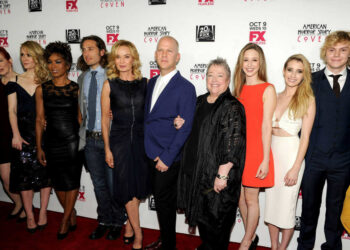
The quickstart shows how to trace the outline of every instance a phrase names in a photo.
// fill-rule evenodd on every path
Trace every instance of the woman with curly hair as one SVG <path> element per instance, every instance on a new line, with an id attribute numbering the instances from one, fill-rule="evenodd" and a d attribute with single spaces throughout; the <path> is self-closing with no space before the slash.
<path id="1" fill-rule="evenodd" d="M 50 77 L 43 55 L 43 49 L 39 44 L 33 41 L 26 41 L 21 45 L 20 52 L 21 63 L 25 70 L 23 74 L 19 75 L 15 82 L 8 82 L 7 87 L 9 111 L 9 117 L 13 135 L 12 142 L 12 146 L 15 150 L 11 164 L 10 183 L 10 188 L 11 192 L 20 192 L 22 197 L 24 208 L 27 215 L 27 229 L 30 233 L 34 233 L 38 227 L 43 228 L 47 222 L 47 208 L 51 187 L 46 168 L 39 163 L 36 158 L 35 131 L 35 90 L 43 82 L 47 81 Z M 39 218 L 38 222 L 35 221 L 32 204 L 34 191 L 40 191 L 41 200 Z"/>
<path id="2" fill-rule="evenodd" d="M 80 185 L 80 181 L 82 166 L 78 154 L 78 147 L 79 137 L 78 133 L 81 120 L 78 104 L 78 99 L 79 89 L 78 84 L 68 79 L 68 75 L 72 62 L 71 50 L 68 44 L 60 42 L 54 42 L 47 45 L 44 55 L 48 65 L 52 80 L 46 82 L 37 88 L 36 93 L 36 108 L 37 112 L 36 123 L 36 131 L 37 153 L 38 159 L 42 165 L 46 166 L 58 199 L 64 210 L 63 216 L 59 230 L 56 237 L 61 240 L 67 236 L 69 231 L 74 231 L 76 228 L 76 211 L 74 208 Z M 45 118 L 47 123 L 46 130 L 44 148 L 42 146 Z"/>
<path id="3" fill-rule="evenodd" d="M 268 225 L 271 241 L 271 249 L 287 249 L 289 243 L 294 233 L 295 219 L 295 214 L 298 195 L 305 166 L 304 159 L 309 143 L 309 139 L 315 116 L 316 109 L 315 104 L 315 100 L 311 86 L 311 70 L 310 65 L 306 58 L 299 53 L 288 58 L 284 65 L 283 72 L 285 83 L 285 88 L 277 97 L 277 104 L 273 115 L 272 124 L 272 138 L 271 147 L 274 158 L 275 176 L 275 185 L 270 188 L 266 188 L 265 217 L 265 221 Z M 279 243 L 279 231 L 282 231 L 282 238 L 281 243 Z M 298 135 L 301 129 L 301 133 L 300 140 Z"/>
<path id="4" fill-rule="evenodd" d="M 109 167 L 113 168 L 115 184 L 114 189 L 114 198 L 121 204 L 125 205 L 128 216 L 124 237 L 124 243 L 129 244 L 134 241 L 133 249 L 142 249 L 142 233 L 139 220 L 139 209 L 140 199 L 146 198 L 150 192 L 150 186 L 148 168 L 144 147 L 143 127 L 144 117 L 144 104 L 146 91 L 147 79 L 142 77 L 140 69 L 141 64 L 136 47 L 129 41 L 121 40 L 113 45 L 108 61 L 107 72 L 108 80 L 104 82 L 101 99 L 102 115 L 102 131 L 105 147 L 106 161 Z M 110 131 L 110 120 L 109 111 L 111 108 L 113 115 L 112 126 Z"/>

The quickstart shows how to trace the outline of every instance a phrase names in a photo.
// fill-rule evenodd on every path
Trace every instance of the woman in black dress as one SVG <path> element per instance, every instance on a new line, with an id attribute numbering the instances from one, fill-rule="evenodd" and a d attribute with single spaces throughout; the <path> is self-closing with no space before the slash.
<path id="1" fill-rule="evenodd" d="M 140 65 L 139 55 L 135 46 L 129 41 L 121 40 L 114 44 L 110 54 L 107 73 L 108 79 L 104 84 L 102 91 L 101 103 L 102 107 L 102 130 L 105 147 L 106 161 L 109 167 L 114 168 L 114 176 L 115 180 L 114 195 L 115 199 L 120 203 L 125 205 L 128 216 L 124 237 L 124 241 L 127 245 L 134 240 L 133 249 L 142 249 L 142 233 L 139 220 L 139 208 L 140 200 L 146 198 L 150 193 L 150 186 L 148 168 L 144 147 L 143 127 L 144 115 L 144 102 L 146 90 L 147 79 L 142 77 L 140 70 Z M 111 131 L 109 129 L 110 120 L 109 111 L 111 108 L 113 115 Z"/>
<path id="2" fill-rule="evenodd" d="M 178 182 L 178 207 L 185 210 L 186 219 L 191 227 L 198 226 L 202 244 L 198 249 L 209 249 L 222 250 L 228 247 L 231 230 L 235 220 L 241 185 L 241 179 L 245 158 L 245 114 L 243 106 L 236 98 L 232 96 L 228 86 L 230 81 L 230 70 L 225 60 L 219 58 L 209 63 L 206 76 L 208 93 L 198 97 L 192 131 L 185 145 Z M 174 126 L 178 125 L 176 120 Z"/>
<path id="3" fill-rule="evenodd" d="M 78 84 L 68 79 L 68 73 L 72 63 L 72 59 L 71 50 L 68 44 L 60 42 L 49 43 L 45 49 L 44 56 L 47 62 L 52 79 L 38 87 L 36 91 L 36 104 L 37 114 L 36 123 L 37 153 L 39 161 L 46 166 L 58 199 L 64 210 L 63 218 L 57 236 L 58 240 L 66 237 L 69 231 L 75 230 L 76 226 L 76 211 L 74 207 L 77 197 L 80 184 L 82 165 L 79 160 L 78 153 L 78 143 L 79 139 L 78 132 L 81 119 L 78 106 L 78 95 L 79 89 Z M 45 119 L 47 123 L 45 134 L 45 140 L 43 140 L 43 135 Z M 44 147 L 42 147 L 42 141 L 44 141 Z"/>
<path id="4" fill-rule="evenodd" d="M 0 47 L 0 110 L 0 116 L 2 121 L 0 124 L 0 175 L 3 182 L 4 189 L 14 203 L 15 207 L 12 212 L 8 215 L 8 219 L 21 218 L 25 217 L 25 213 L 23 207 L 20 195 L 19 194 L 10 192 L 9 188 L 10 176 L 11 147 L 11 141 L 12 137 L 10 124 L 9 121 L 8 105 L 7 96 L 6 92 L 5 87 L 9 81 L 16 81 L 17 73 L 13 71 L 12 66 L 12 60 L 9 53 L 2 47 Z"/>
<path id="5" fill-rule="evenodd" d="M 8 82 L 7 86 L 9 111 L 10 122 L 13 136 L 12 140 L 13 154 L 13 159 L 11 163 L 10 184 L 10 188 L 11 192 L 20 192 L 27 217 L 27 229 L 30 233 L 34 233 L 37 227 L 42 228 L 47 224 L 47 207 L 51 188 L 49 179 L 47 175 L 46 168 L 39 163 L 36 158 L 35 131 L 35 91 L 38 86 L 49 79 L 49 73 L 43 57 L 43 49 L 37 42 L 31 41 L 27 41 L 22 44 L 20 49 L 21 55 L 21 62 L 25 70 L 23 74 L 19 75 L 16 82 Z M 34 191 L 40 191 L 41 201 L 39 219 L 37 223 L 35 221 L 32 204 Z"/>

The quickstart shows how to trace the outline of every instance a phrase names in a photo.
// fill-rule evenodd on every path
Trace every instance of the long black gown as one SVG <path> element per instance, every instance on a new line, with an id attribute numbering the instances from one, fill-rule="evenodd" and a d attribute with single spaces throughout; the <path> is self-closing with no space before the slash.
<path id="1" fill-rule="evenodd" d="M 42 188 L 47 187 L 51 185 L 50 180 L 48 176 L 46 167 L 42 166 L 37 159 L 36 151 L 35 130 L 35 121 L 36 117 L 35 106 L 35 94 L 32 96 L 23 88 L 15 82 L 10 82 L 6 85 L 8 96 L 16 92 L 17 98 L 17 122 L 19 131 L 22 138 L 30 144 L 28 145 L 22 143 L 22 150 L 13 150 L 13 158 L 11 162 L 10 183 L 10 192 L 16 192 L 30 190 L 38 191 Z"/>
<path id="2" fill-rule="evenodd" d="M 147 159 L 144 148 L 144 132 L 143 128 L 144 118 L 144 105 L 147 81 L 145 77 L 140 80 L 124 81 L 117 78 L 109 81 L 110 89 L 110 100 L 113 117 L 112 125 L 110 135 L 110 146 L 114 159 L 114 197 L 118 203 L 125 204 L 134 197 L 141 199 L 146 198 L 150 193 L 150 183 Z"/>
<path id="3" fill-rule="evenodd" d="M 82 165 L 79 159 L 78 147 L 79 137 L 78 133 L 79 129 L 78 116 L 78 93 L 79 87 L 77 83 L 71 81 L 70 83 L 64 86 L 55 86 L 51 80 L 42 84 L 44 108 L 47 125 L 45 135 L 45 145 L 44 149 L 46 156 L 48 172 L 55 190 L 62 191 L 67 191 L 77 189 L 80 187 L 80 176 L 81 178 Z"/>

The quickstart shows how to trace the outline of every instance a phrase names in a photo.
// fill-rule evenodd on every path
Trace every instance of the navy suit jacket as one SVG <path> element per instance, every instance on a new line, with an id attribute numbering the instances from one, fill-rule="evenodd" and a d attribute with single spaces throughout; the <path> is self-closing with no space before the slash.
<path id="1" fill-rule="evenodd" d="M 168 167 L 171 166 L 174 161 L 180 160 L 180 156 L 181 150 L 191 131 L 196 103 L 196 94 L 194 86 L 177 72 L 171 79 L 158 98 L 151 112 L 150 109 L 153 91 L 158 76 L 153 77 L 148 83 L 145 104 L 145 119 L 144 123 L 145 135 L 144 143 L 147 156 L 151 159 L 154 159 L 158 156 Z M 173 121 L 179 114 L 185 121 L 184 125 L 178 130 L 175 129 Z"/>

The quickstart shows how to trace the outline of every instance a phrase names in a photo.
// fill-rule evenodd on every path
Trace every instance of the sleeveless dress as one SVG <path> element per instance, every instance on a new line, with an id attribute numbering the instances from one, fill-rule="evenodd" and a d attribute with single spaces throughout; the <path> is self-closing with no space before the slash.
<path id="1" fill-rule="evenodd" d="M 246 153 L 245 164 L 242 179 L 242 185 L 249 187 L 272 187 L 274 184 L 274 169 L 272 152 L 270 151 L 269 171 L 267 176 L 263 179 L 256 178 L 257 171 L 263 159 L 262 129 L 263 113 L 263 94 L 266 88 L 272 84 L 269 83 L 261 83 L 263 84 L 251 85 L 243 85 L 239 100 L 244 106 L 246 114 Z"/>
<path id="2" fill-rule="evenodd" d="M 294 119 L 291 113 L 289 117 L 289 107 L 283 114 L 278 122 L 276 120 L 275 113 L 273 116 L 273 127 L 278 127 L 284 130 L 291 135 L 286 137 L 276 136 L 272 135 L 272 142 L 271 146 L 274 157 L 275 175 L 275 183 L 274 187 L 265 189 L 266 194 L 265 203 L 265 222 L 272 224 L 280 228 L 289 229 L 295 227 L 295 215 L 297 200 L 305 165 L 304 160 L 301 166 L 298 176 L 297 184 L 293 186 L 285 186 L 284 182 L 284 178 L 287 173 L 292 167 L 296 159 L 299 147 L 299 139 L 298 134 L 301 129 L 302 123 L 302 118 Z"/>
<path id="3" fill-rule="evenodd" d="M 113 195 L 117 202 L 124 205 L 135 197 L 139 199 L 145 198 L 150 194 L 151 188 L 149 173 L 148 163 L 144 147 L 144 105 L 147 82 L 146 77 L 140 80 L 126 81 L 117 78 L 109 81 L 110 89 L 110 104 L 113 115 L 113 119 L 110 134 L 110 146 L 114 159 L 114 166 L 113 170 L 114 182 Z"/>
<path id="4" fill-rule="evenodd" d="M 6 90 L 6 86 L 2 83 L 0 78 L 0 115 L 1 119 L 0 126 L 0 164 L 10 163 L 11 159 L 11 145 L 12 133 L 9 121 L 8 104 Z"/>
<path id="5" fill-rule="evenodd" d="M 23 88 L 15 82 L 8 82 L 7 87 L 6 85 L 8 96 L 16 92 L 17 100 L 17 122 L 19 131 L 22 138 L 30 144 L 28 145 L 22 143 L 22 150 L 13 149 L 13 158 L 11 162 L 10 183 L 10 192 L 16 192 L 28 190 L 32 190 L 37 191 L 48 186 L 52 185 L 48 176 L 46 167 L 42 166 L 37 159 L 35 133 L 36 114 L 35 99 L 35 94 L 31 95 Z"/>
<path id="6" fill-rule="evenodd" d="M 46 156 L 47 164 L 47 168 L 54 188 L 59 191 L 67 191 L 77 189 L 80 187 L 80 180 L 82 168 L 82 165 L 79 159 L 78 148 L 79 137 L 78 133 L 79 129 L 78 116 L 78 92 L 79 88 L 78 84 L 72 81 L 68 84 L 64 86 L 55 86 L 51 80 L 42 84 L 43 101 L 47 125 L 44 137 L 45 146 L 44 149 Z"/>

